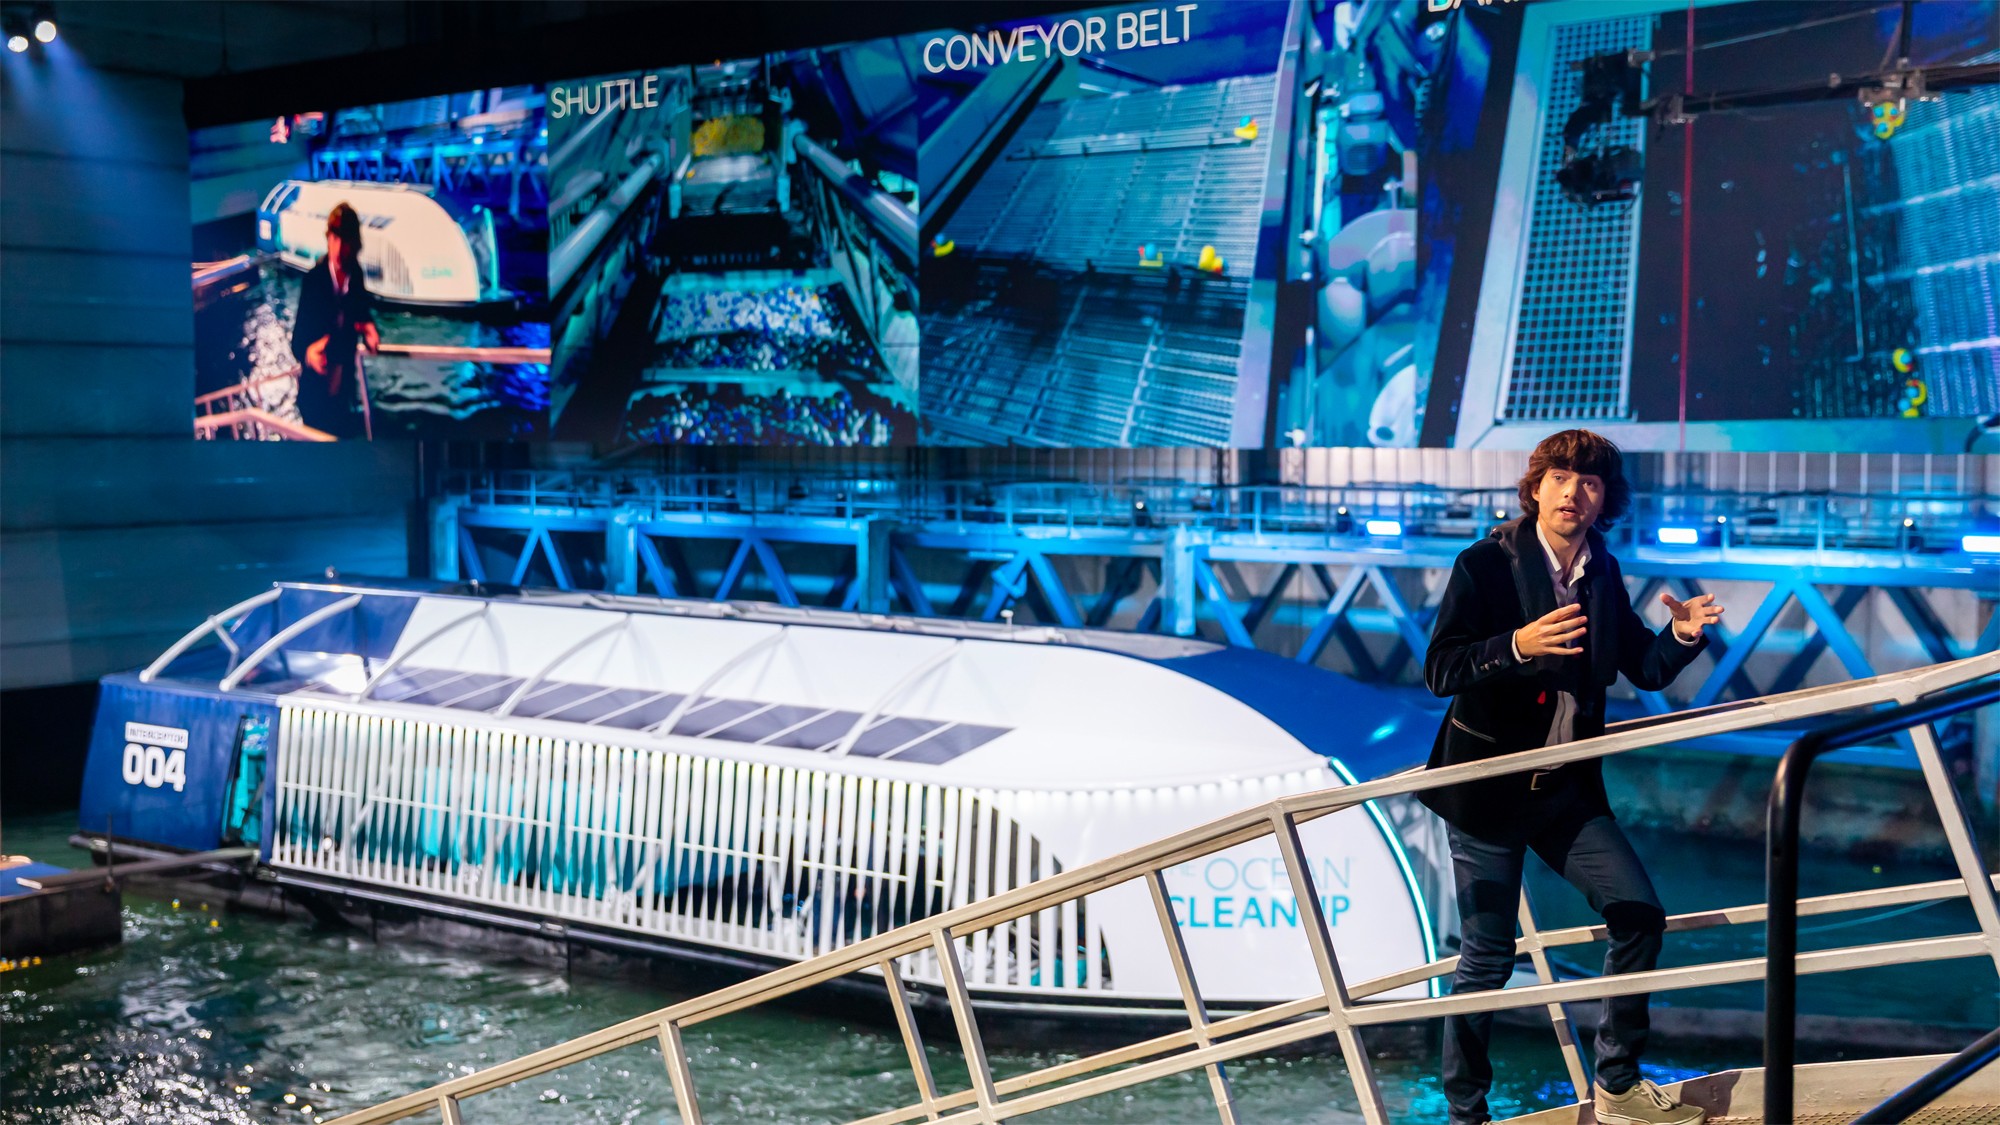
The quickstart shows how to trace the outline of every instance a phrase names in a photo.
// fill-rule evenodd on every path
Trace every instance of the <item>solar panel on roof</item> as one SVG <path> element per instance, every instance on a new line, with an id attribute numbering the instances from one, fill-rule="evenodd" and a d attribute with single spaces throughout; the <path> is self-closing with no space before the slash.
<path id="1" fill-rule="evenodd" d="M 895 752 L 890 759 L 900 763 L 941 764 L 952 760 L 1006 733 L 1006 728 L 961 723 L 943 725 L 915 742 Z"/>
<path id="2" fill-rule="evenodd" d="M 674 726 L 673 735 L 826 752 L 839 745 L 863 717 L 860 712 L 710 696 L 690 707 Z M 678 693 L 547 679 L 517 702 L 511 716 L 640 731 L 655 727 L 674 713 L 685 697 Z M 850 752 L 858 756 L 922 764 L 945 763 L 1007 732 L 1007 728 L 881 714 L 858 736 Z M 526 680 L 504 674 L 403 666 L 383 677 L 369 696 L 375 700 L 490 713 L 509 700 Z M 346 695 L 322 682 L 313 682 L 306 690 Z"/>
<path id="3" fill-rule="evenodd" d="M 932 733 L 945 724 L 939 721 L 897 717 L 891 718 L 886 717 L 864 731 L 855 742 L 850 753 L 865 757 L 880 757 L 892 751 L 900 749 L 923 736 Z"/>

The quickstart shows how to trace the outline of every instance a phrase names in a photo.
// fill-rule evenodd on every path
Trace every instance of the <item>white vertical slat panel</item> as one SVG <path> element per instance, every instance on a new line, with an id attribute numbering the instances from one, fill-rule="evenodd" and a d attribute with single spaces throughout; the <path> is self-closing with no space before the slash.
<path id="1" fill-rule="evenodd" d="M 847 943 L 846 935 L 853 923 L 851 902 L 855 899 L 856 881 L 853 874 L 856 864 L 858 839 L 862 831 L 861 819 L 862 779 L 843 774 L 839 788 L 840 806 L 836 847 L 830 850 L 830 860 L 836 866 L 833 896 L 829 904 L 832 924 L 829 948 L 839 948 Z"/>
<path id="2" fill-rule="evenodd" d="M 1061 870 L 1060 860 L 1003 813 L 996 794 L 939 785 L 685 755 L 660 748 L 577 741 L 383 715 L 293 707 L 283 710 L 274 770 L 273 862 L 429 893 L 787 957 L 812 957 L 894 925 L 1020 887 Z M 967 936 L 958 947 L 972 984 L 1048 992 L 1101 989 L 1101 936 L 1089 924 L 1088 905 L 1073 902 Z M 937 961 L 914 957 L 907 966 L 914 979 L 937 980 Z M 1108 798 L 1093 793 L 1064 801 L 1087 817 Z M 655 886 L 687 883 L 685 901 Z"/>
<path id="3" fill-rule="evenodd" d="M 883 908 L 880 914 L 886 926 L 892 928 L 915 916 L 909 905 L 909 887 L 913 866 L 909 814 L 912 788 L 908 783 L 898 780 L 889 783 L 888 822 L 885 826 L 886 849 L 884 867 L 888 877 L 883 896 Z"/>
<path id="4" fill-rule="evenodd" d="M 994 811 L 996 829 L 1006 838 L 1009 861 L 1009 875 L 1005 885 L 995 889 L 997 894 L 1026 884 L 1030 880 L 1028 863 L 1030 848 L 1024 834 L 1010 818 L 1001 817 L 997 806 Z M 1024 987 L 1030 984 L 1034 927 L 1031 917 L 1019 917 L 1008 924 L 1011 931 L 1013 956 L 1009 983 Z"/>
<path id="5" fill-rule="evenodd" d="M 680 888 L 684 872 L 691 870 L 692 859 L 689 847 L 692 832 L 689 824 L 693 816 L 690 801 L 695 764 L 688 755 L 675 754 L 671 790 L 671 812 L 668 820 L 670 852 L 665 858 L 668 868 L 661 908 L 669 932 L 679 935 L 687 934 L 685 919 L 676 906 L 681 894 Z"/>
<path id="6" fill-rule="evenodd" d="M 726 920 L 732 936 L 748 923 L 749 916 L 745 908 L 745 895 L 754 866 L 755 852 L 750 836 L 750 802 L 752 798 L 752 767 L 747 763 L 731 761 L 730 765 L 729 820 L 727 827 L 730 861 L 726 868 L 728 892 L 725 898 Z"/>
<path id="7" fill-rule="evenodd" d="M 747 948 L 762 948 L 767 946 L 772 916 L 765 906 L 762 890 L 770 853 L 766 846 L 766 807 L 769 795 L 771 769 L 763 764 L 746 764 L 744 768 L 741 831 L 745 856 L 740 865 L 735 895 L 740 923 L 743 927 L 743 945 Z"/>
<path id="8" fill-rule="evenodd" d="M 696 827 L 696 842 L 702 862 L 694 889 L 694 932 L 712 942 L 716 936 L 714 921 L 714 886 L 716 882 L 716 824 L 720 818 L 720 792 L 722 788 L 722 764 L 714 759 L 703 759 L 702 764 L 702 818 Z"/>
<path id="9" fill-rule="evenodd" d="M 772 879 L 775 888 L 774 921 L 780 936 L 773 948 L 798 957 L 802 948 L 796 917 L 798 908 L 796 894 L 798 870 L 800 866 L 798 819 L 802 807 L 801 788 L 804 777 L 802 771 L 784 770 L 779 780 L 778 805 L 778 821 L 773 830 L 774 851 L 778 857 Z M 791 914 L 784 914 L 787 898 L 791 902 Z"/>

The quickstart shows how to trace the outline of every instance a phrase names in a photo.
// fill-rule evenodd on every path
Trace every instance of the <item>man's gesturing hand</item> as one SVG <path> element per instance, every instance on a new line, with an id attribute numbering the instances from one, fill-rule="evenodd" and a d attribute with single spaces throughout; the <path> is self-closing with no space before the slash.
<path id="1" fill-rule="evenodd" d="M 1679 637 L 1691 643 L 1700 637 L 1705 626 L 1717 623 L 1724 612 L 1724 608 L 1714 604 L 1714 594 L 1702 594 L 1683 602 L 1676 599 L 1670 594 L 1662 592 L 1661 602 L 1668 607 L 1673 619 L 1672 627 Z"/>
<path id="2" fill-rule="evenodd" d="M 1582 613 L 1581 604 L 1573 603 L 1559 608 L 1520 628 L 1514 633 L 1514 642 L 1523 659 L 1531 659 L 1543 655 L 1579 655 L 1582 651 L 1581 647 L 1570 647 L 1584 635 L 1587 618 Z"/>

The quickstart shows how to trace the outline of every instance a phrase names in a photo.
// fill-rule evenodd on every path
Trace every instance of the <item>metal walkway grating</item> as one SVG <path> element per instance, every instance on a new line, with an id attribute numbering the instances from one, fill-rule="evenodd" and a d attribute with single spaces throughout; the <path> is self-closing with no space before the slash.
<path id="1" fill-rule="evenodd" d="M 1555 179 L 1563 160 L 1562 127 L 1579 102 L 1580 84 L 1570 64 L 1590 56 L 1650 46 L 1651 16 L 1566 23 L 1553 29 L 1545 71 L 1538 77 L 1548 102 L 1541 117 L 1537 175 L 1533 187 L 1511 360 L 1499 415 L 1510 421 L 1604 421 L 1628 417 L 1628 357 L 1640 203 L 1586 207 L 1567 199 Z M 1644 120 L 1620 118 L 1596 128 L 1589 141 L 1644 149 Z"/>
<path id="2" fill-rule="evenodd" d="M 1269 75 L 1137 93 L 1064 99 L 1039 106 L 946 225 L 982 264 L 974 299 L 926 312 L 923 347 L 923 414 L 935 441 L 1070 446 L 1220 445 L 1228 438 L 1259 214 L 1243 202 L 1258 197 L 1269 158 L 1270 133 L 1244 144 L 1231 133 L 1244 117 L 1268 121 L 1276 84 Z M 1178 268 L 1179 280 L 1135 269 L 1140 245 L 1150 245 Z M 1228 262 L 1228 277 L 1201 277 L 1191 268 L 1205 245 Z M 1058 278 L 1028 278 L 1019 266 L 993 263 L 1025 263 L 1028 270 L 1052 270 Z"/>
<path id="3" fill-rule="evenodd" d="M 2000 1120 L 2000 1105 L 1933 1106 L 1920 1110 L 1904 1119 L 1905 1125 L 1992 1125 Z M 1791 1125 L 1848 1125 L 1858 1113 L 1853 1111 L 1798 1114 Z M 1759 1115 L 1735 1115 L 1708 1118 L 1709 1125 L 1763 1125 L 1765 1119 Z"/>

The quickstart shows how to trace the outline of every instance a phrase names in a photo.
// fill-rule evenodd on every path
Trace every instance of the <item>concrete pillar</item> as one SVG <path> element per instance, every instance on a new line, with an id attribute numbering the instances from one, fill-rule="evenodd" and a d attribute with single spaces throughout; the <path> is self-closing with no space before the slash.
<path id="1" fill-rule="evenodd" d="M 885 614 L 891 612 L 892 598 L 890 553 L 893 535 L 899 526 L 895 520 L 883 517 L 869 517 L 863 521 L 856 538 L 856 582 L 860 585 L 856 609 L 863 613 Z"/>
<path id="2" fill-rule="evenodd" d="M 607 590 L 624 596 L 637 594 L 639 587 L 639 557 L 637 551 L 637 524 L 639 513 L 630 509 L 621 509 L 612 513 L 606 522 L 605 566 Z"/>
<path id="3" fill-rule="evenodd" d="M 430 508 L 429 550 L 431 578 L 445 581 L 458 581 L 461 577 L 459 551 L 459 511 L 462 503 L 459 498 L 445 497 L 432 500 Z"/>
<path id="4" fill-rule="evenodd" d="M 1196 634 L 1196 606 L 1197 590 L 1193 565 L 1205 546 L 1206 536 L 1199 535 L 1196 529 L 1188 526 L 1175 526 L 1170 531 L 1163 546 L 1161 596 L 1163 600 L 1161 630 L 1177 636 L 1188 637 Z"/>

